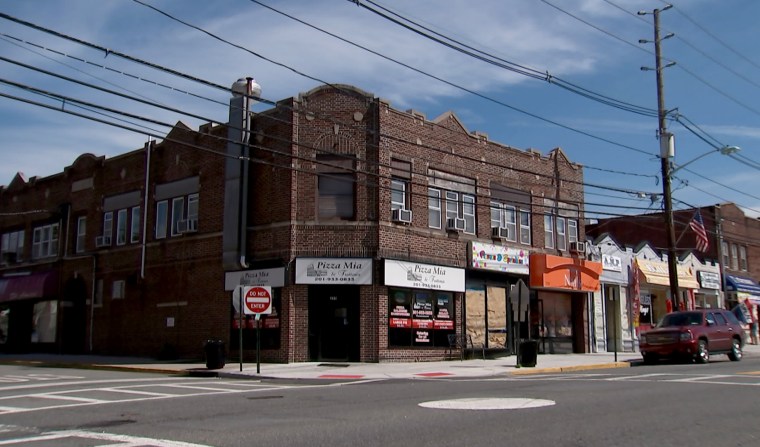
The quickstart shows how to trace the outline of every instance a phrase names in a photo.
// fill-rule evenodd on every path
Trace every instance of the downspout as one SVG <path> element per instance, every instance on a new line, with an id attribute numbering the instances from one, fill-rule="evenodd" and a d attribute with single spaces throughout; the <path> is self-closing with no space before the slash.
<path id="1" fill-rule="evenodd" d="M 249 143 L 250 139 L 251 113 L 250 111 L 253 77 L 246 77 L 246 95 L 243 100 L 243 126 L 241 146 L 242 144 L 242 154 L 241 158 L 242 168 L 241 202 L 240 206 L 239 241 L 239 251 L 240 256 L 239 261 L 241 268 L 247 269 L 249 266 L 246 260 L 247 226 L 248 200 L 249 171 L 250 165 L 250 152 Z"/>
<path id="2" fill-rule="evenodd" d="M 142 216 L 142 234 L 141 253 L 140 276 L 141 279 L 145 279 L 146 250 L 147 240 L 147 220 L 149 199 L 150 165 L 152 147 L 153 141 L 150 136 L 145 146 L 146 154 L 145 173 L 144 196 L 144 206 Z"/>
<path id="3" fill-rule="evenodd" d="M 92 283 L 91 287 L 90 310 L 89 335 L 89 352 L 92 353 L 93 351 L 93 342 L 94 320 L 94 312 L 95 300 L 97 292 L 96 287 L 97 256 L 94 253 L 92 256 L 93 267 L 92 265 Z"/>

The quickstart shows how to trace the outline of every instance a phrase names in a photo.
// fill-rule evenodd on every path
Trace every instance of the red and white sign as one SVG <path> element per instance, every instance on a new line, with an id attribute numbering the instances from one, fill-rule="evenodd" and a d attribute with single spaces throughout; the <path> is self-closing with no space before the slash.
<path id="1" fill-rule="evenodd" d="M 243 288 L 243 295 L 244 313 L 248 315 L 265 314 L 272 314 L 272 294 L 271 287 L 265 286 L 247 286 Z"/>

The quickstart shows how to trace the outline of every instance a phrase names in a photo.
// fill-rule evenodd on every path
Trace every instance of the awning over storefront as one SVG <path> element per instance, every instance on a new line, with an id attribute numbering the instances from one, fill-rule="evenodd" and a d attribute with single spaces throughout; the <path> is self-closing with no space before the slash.
<path id="1" fill-rule="evenodd" d="M 4 302 L 34 298 L 39 298 L 51 296 L 55 296 L 57 292 L 57 273 L 54 271 L 31 273 L 23 275 L 0 277 L 0 302 Z"/>
<path id="2" fill-rule="evenodd" d="M 653 285 L 670 286 L 669 269 L 667 262 L 656 261 L 641 259 L 636 259 L 636 262 L 642 275 L 641 281 Z M 681 265 L 677 266 L 678 278 L 678 288 L 697 289 L 701 288 L 699 284 L 687 268 Z"/>
<path id="3" fill-rule="evenodd" d="M 726 275 L 726 291 L 745 292 L 753 295 L 760 296 L 760 286 L 757 282 L 750 278 L 740 276 L 730 275 Z"/>
<path id="4" fill-rule="evenodd" d="M 591 292 L 598 291 L 602 269 L 602 263 L 573 258 L 568 258 L 536 253 L 530 255 L 530 287 L 540 289 L 551 289 L 582 292 Z"/>

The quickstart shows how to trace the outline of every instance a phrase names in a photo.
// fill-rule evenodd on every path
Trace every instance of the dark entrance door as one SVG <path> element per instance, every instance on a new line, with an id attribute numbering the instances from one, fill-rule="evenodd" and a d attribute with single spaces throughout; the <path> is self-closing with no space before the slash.
<path id="1" fill-rule="evenodd" d="M 311 361 L 359 361 L 359 286 L 311 286 L 309 290 L 309 355 Z"/>

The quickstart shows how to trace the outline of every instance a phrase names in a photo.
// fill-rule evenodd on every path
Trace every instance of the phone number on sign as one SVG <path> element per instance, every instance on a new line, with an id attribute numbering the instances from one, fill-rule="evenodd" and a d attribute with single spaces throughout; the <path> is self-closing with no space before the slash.
<path id="1" fill-rule="evenodd" d="M 314 277 L 314 282 L 355 282 L 355 278 L 347 277 L 316 277 L 315 279 Z"/>

